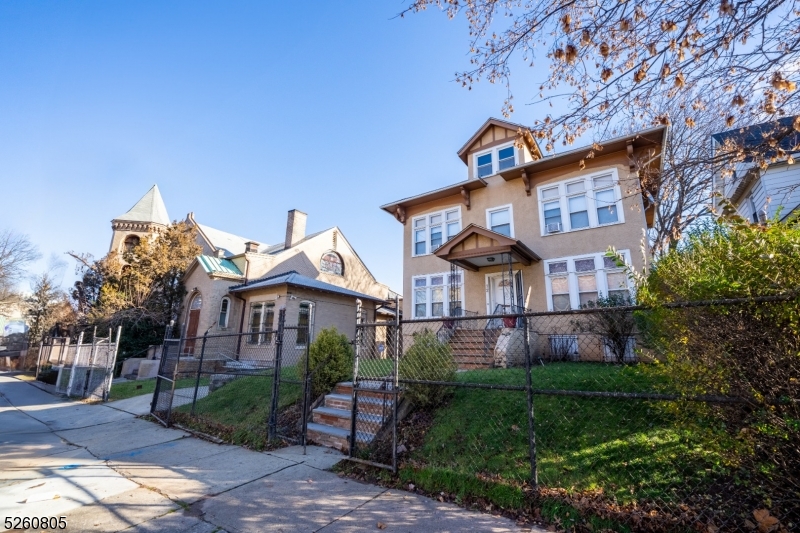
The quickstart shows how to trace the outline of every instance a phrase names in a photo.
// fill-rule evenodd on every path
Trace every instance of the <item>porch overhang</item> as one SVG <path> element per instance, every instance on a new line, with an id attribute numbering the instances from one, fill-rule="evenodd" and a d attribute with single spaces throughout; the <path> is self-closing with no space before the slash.
<path id="1" fill-rule="evenodd" d="M 477 272 L 482 268 L 506 264 L 510 258 L 512 263 L 518 263 L 527 266 L 542 259 L 524 243 L 501 234 L 474 224 L 470 224 L 446 243 L 438 248 L 433 254 L 438 257 L 466 270 Z"/>

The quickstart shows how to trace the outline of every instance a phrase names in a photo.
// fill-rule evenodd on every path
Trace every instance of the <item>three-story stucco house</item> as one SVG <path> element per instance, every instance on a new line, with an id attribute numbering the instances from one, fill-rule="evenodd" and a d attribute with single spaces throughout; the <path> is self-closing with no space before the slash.
<path id="1" fill-rule="evenodd" d="M 780 140 L 768 151 L 768 165 L 763 169 L 753 157 L 746 157 L 743 161 L 737 162 L 729 172 L 716 172 L 713 177 L 714 205 L 718 208 L 724 198 L 738 214 L 751 222 L 758 223 L 776 216 L 784 220 L 800 207 L 800 168 L 794 164 L 794 158 L 798 153 L 797 148 L 800 144 L 800 134 L 792 127 L 798 117 L 785 117 L 776 121 L 763 123 L 743 128 L 734 129 L 712 135 L 712 141 L 716 156 L 722 150 L 727 150 L 735 146 L 746 151 L 763 144 L 775 136 Z M 783 155 L 778 154 L 777 149 L 783 150 Z M 719 215 L 723 211 L 718 209 Z"/>
<path id="2" fill-rule="evenodd" d="M 652 177 L 660 171 L 662 145 L 666 140 L 667 128 L 660 127 L 605 141 L 601 147 L 584 147 L 544 157 L 526 127 L 491 118 L 457 151 L 467 170 L 465 181 L 380 206 L 404 225 L 403 254 L 403 311 L 406 319 L 457 316 L 467 313 L 486 315 L 533 311 L 559 311 L 577 309 L 600 296 L 617 293 L 628 294 L 631 288 L 627 274 L 605 253 L 610 245 L 616 248 L 633 268 L 640 271 L 646 258 L 639 252 L 646 228 L 653 224 L 653 208 L 638 176 L 643 164 L 647 165 L 650 184 L 658 181 Z"/>

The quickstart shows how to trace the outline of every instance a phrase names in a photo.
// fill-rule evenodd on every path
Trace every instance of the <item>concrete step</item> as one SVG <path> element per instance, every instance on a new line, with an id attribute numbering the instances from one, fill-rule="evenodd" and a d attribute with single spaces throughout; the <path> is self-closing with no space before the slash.
<path id="1" fill-rule="evenodd" d="M 312 419 L 314 423 L 350 430 L 351 420 L 351 411 L 349 410 L 326 407 L 320 407 L 312 410 Z"/>
<path id="2" fill-rule="evenodd" d="M 349 439 L 350 431 L 340 428 L 332 427 L 312 422 L 308 424 L 308 431 L 307 435 L 310 440 L 317 444 L 335 448 L 345 453 L 349 451 Z M 372 433 L 361 431 L 357 431 L 356 436 L 358 442 L 362 444 L 367 444 L 373 440 L 375 435 Z"/>
<path id="3" fill-rule="evenodd" d="M 369 396 L 365 396 L 360 392 L 358 399 L 360 412 L 377 413 L 382 412 L 385 404 L 387 410 L 392 408 L 393 403 L 393 396 L 381 394 L 377 397 Z M 325 396 L 325 400 L 324 407 L 345 410 L 350 413 L 352 406 L 351 395 L 333 393 Z"/>

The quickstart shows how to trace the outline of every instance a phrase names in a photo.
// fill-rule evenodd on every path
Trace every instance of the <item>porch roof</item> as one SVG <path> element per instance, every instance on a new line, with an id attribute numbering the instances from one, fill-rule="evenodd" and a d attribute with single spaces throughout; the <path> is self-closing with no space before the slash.
<path id="1" fill-rule="evenodd" d="M 503 256 L 509 253 L 513 262 L 520 263 L 526 266 L 541 260 L 539 256 L 523 243 L 496 232 L 475 224 L 469 224 L 463 230 L 437 249 L 434 253 L 437 257 L 470 271 L 477 271 L 483 267 L 501 265 L 506 261 Z"/>

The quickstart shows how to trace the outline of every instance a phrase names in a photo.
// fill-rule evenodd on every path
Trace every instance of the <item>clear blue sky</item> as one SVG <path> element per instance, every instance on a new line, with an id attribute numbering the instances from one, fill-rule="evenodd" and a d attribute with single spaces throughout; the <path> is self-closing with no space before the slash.
<path id="1" fill-rule="evenodd" d="M 28 234 L 46 257 L 72 250 L 102 256 L 109 250 L 111 219 L 123 213 L 156 182 L 160 186 L 171 219 L 182 219 L 192 210 L 201 223 L 270 244 L 283 241 L 286 212 L 294 207 L 309 213 L 308 232 L 338 225 L 379 280 L 402 289 L 402 226 L 377 206 L 465 179 L 467 171 L 455 152 L 488 116 L 499 116 L 506 89 L 482 82 L 469 92 L 453 81 L 455 71 L 468 66 L 466 26 L 435 12 L 394 19 L 403 2 L 202 2 L 198 1 L 0 2 L 0 226 Z M 516 76 L 517 110 L 511 120 L 528 124 L 549 110 L 522 105 L 545 73 L 529 70 Z M 71 259 L 64 286 L 73 281 Z"/>

